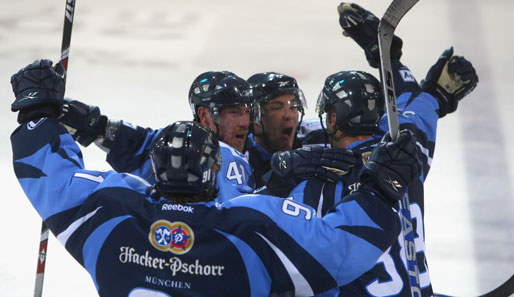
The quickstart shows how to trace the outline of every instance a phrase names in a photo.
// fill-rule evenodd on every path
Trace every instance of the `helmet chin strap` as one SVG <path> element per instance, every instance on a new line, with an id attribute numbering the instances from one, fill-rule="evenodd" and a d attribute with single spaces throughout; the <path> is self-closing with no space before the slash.
<path id="1" fill-rule="evenodd" d="M 270 149 L 270 145 L 269 144 L 270 142 L 265 131 L 264 124 L 263 126 L 262 121 L 258 124 L 261 128 L 261 133 L 256 135 L 255 130 L 253 131 L 254 135 L 255 136 L 259 137 L 262 141 L 262 143 L 258 143 L 262 146 L 267 150 L 271 152 L 274 150 Z"/>
<path id="2" fill-rule="evenodd" d="M 304 114 L 303 107 L 300 113 L 300 119 L 296 128 L 293 140 L 293 145 L 292 149 L 296 149 L 295 144 L 297 142 L 298 130 L 299 130 L 303 120 Z M 300 148 L 302 144 L 300 142 Z"/>
<path id="3" fill-rule="evenodd" d="M 332 133 L 328 132 L 328 127 L 325 127 L 323 123 L 323 120 L 321 112 L 319 115 L 318 114 L 320 120 L 320 124 L 322 128 L 325 138 L 325 146 L 326 148 L 330 138 L 330 141 L 332 138 L 336 133 L 339 130 L 336 125 L 336 127 Z M 330 143 L 331 145 L 332 147 L 332 143 Z"/>
<path id="4" fill-rule="evenodd" d="M 214 125 L 215 125 L 216 129 L 215 134 L 218 138 L 219 140 L 224 142 L 223 138 L 222 140 L 221 138 L 219 132 L 220 134 L 220 130 L 218 122 L 219 118 L 219 113 L 217 114 L 215 114 L 215 112 L 209 108 L 208 111 Z"/>

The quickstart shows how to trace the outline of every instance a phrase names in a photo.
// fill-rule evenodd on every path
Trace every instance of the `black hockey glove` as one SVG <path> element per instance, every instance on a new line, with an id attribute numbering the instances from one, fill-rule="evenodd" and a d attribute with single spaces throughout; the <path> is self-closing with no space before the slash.
<path id="1" fill-rule="evenodd" d="M 52 61 L 45 59 L 37 60 L 23 68 L 11 77 L 11 85 L 16 98 L 11 105 L 11 110 L 14 112 L 19 111 L 17 120 L 19 124 L 44 117 L 48 117 L 55 118 L 59 116 L 63 102 L 63 98 L 65 90 L 64 77 L 65 70 L 62 64 L 58 63 L 52 68 Z"/>
<path id="2" fill-rule="evenodd" d="M 317 177 L 332 182 L 336 182 L 340 180 L 341 176 L 346 174 L 353 165 L 359 160 L 356 154 L 349 150 L 338 148 L 310 147 L 306 148 L 302 148 L 290 151 L 278 152 L 273 155 L 271 161 L 271 166 L 274 173 L 287 183 L 297 183 L 308 178 Z"/>
<path id="3" fill-rule="evenodd" d="M 459 56 L 453 56 L 453 47 L 448 48 L 450 49 L 445 50 L 434 65 L 430 68 L 426 77 L 421 83 L 422 90 L 430 94 L 438 100 L 439 104 L 439 117 L 442 118 L 447 114 L 453 112 L 457 109 L 458 103 L 461 99 L 474 90 L 477 85 L 479 80 L 475 70 L 471 63 L 463 57 Z"/>
<path id="4" fill-rule="evenodd" d="M 77 142 L 86 147 L 94 141 L 97 137 L 105 135 L 108 117 L 101 115 L 99 107 L 95 106 L 91 106 L 76 100 L 71 100 L 66 98 L 62 107 L 62 113 L 58 120 L 62 123 Z"/>
<path id="5" fill-rule="evenodd" d="M 361 171 L 360 175 L 361 183 L 361 189 L 369 190 L 377 194 L 388 204 L 392 206 L 404 196 L 407 186 L 413 182 L 421 174 L 421 163 L 419 159 L 415 136 L 409 130 L 401 130 L 398 140 L 392 143 L 389 132 L 386 134 L 379 144 L 377 148 L 374 149 L 370 158 Z"/>
<path id="6" fill-rule="evenodd" d="M 343 30 L 343 35 L 350 37 L 364 50 L 367 59 L 370 66 L 374 68 L 378 68 L 380 64 L 380 54 L 378 40 L 378 27 L 380 20 L 373 14 L 369 11 L 354 3 L 347 3 L 343 2 L 338 6 L 339 18 L 339 22 Z M 402 48 L 403 42 L 398 36 L 394 35 L 391 46 L 390 55 L 392 60 L 400 60 L 402 53 Z"/>

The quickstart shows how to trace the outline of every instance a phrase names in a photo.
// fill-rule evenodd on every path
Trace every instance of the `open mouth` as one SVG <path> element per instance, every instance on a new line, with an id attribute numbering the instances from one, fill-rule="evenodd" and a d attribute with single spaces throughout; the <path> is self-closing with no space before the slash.
<path id="1" fill-rule="evenodd" d="M 293 128 L 286 128 L 284 129 L 283 129 L 280 131 L 282 136 L 285 137 L 289 137 L 291 136 L 293 132 Z"/>
<path id="2" fill-rule="evenodd" d="M 245 136 L 247 135 L 245 134 L 236 134 L 235 136 L 237 139 L 244 140 Z"/>

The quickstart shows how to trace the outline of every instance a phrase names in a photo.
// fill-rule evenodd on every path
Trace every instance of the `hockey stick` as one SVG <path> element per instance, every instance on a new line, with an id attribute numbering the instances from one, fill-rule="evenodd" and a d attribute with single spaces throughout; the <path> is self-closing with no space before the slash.
<path id="1" fill-rule="evenodd" d="M 479 296 L 477 297 L 500 297 L 511 296 L 514 292 L 514 275 L 512 275 L 508 280 L 498 287 L 487 293 Z M 434 294 L 434 297 L 452 297 L 454 296 L 439 294 Z"/>
<path id="2" fill-rule="evenodd" d="M 378 29 L 378 35 L 380 55 L 381 65 L 381 75 L 384 94 L 386 95 L 386 107 L 388 119 L 389 130 L 393 141 L 397 139 L 399 135 L 399 125 L 395 93 L 393 79 L 390 54 L 390 50 L 395 30 L 402 17 L 420 0 L 393 0 L 380 21 Z"/>
<path id="3" fill-rule="evenodd" d="M 66 3 L 63 33 L 61 48 L 61 63 L 63 64 L 65 71 L 64 76 L 65 82 L 68 67 L 69 51 L 71 40 L 72 27 L 75 8 L 75 0 L 67 0 Z M 44 277 L 48 243 L 49 229 L 45 222 L 43 220 L 41 230 L 39 251 L 38 256 L 34 295 L 36 297 L 41 297 L 42 295 Z"/>
<path id="4" fill-rule="evenodd" d="M 514 292 L 514 275 L 512 275 L 509 279 L 497 288 L 483 295 L 479 296 L 480 297 L 494 297 L 511 296 Z"/>
<path id="5" fill-rule="evenodd" d="M 393 141 L 397 139 L 399 135 L 399 124 L 396 101 L 390 54 L 390 50 L 395 30 L 402 17 L 420 0 L 393 0 L 380 21 L 378 29 L 378 36 L 381 66 L 381 78 L 386 101 L 386 108 L 390 135 Z M 410 205 L 408 192 L 400 202 L 400 214 L 403 227 L 402 227 L 404 238 L 404 248 L 406 252 L 407 266 L 412 296 L 421 296 L 421 291 L 419 279 L 419 272 L 417 262 L 416 249 L 414 239 L 414 232 L 411 218 Z"/>

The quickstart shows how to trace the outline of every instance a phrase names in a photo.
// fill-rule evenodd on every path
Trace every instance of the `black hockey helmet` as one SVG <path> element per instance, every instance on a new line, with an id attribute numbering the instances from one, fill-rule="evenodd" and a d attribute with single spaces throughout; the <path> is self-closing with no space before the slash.
<path id="1" fill-rule="evenodd" d="M 384 103 L 384 99 L 380 83 L 374 76 L 366 72 L 360 71 L 343 71 L 331 75 L 326 78 L 324 86 L 318 98 L 316 109 L 321 121 L 323 113 L 324 115 L 332 105 L 335 109 L 336 115 L 336 128 L 348 134 L 355 135 L 367 135 L 372 134 L 377 131 L 381 115 L 383 114 Z"/>
<path id="2" fill-rule="evenodd" d="M 252 75 L 248 80 L 253 89 L 255 101 L 255 113 L 255 120 L 258 124 L 260 121 L 260 115 L 261 107 L 266 104 L 272 99 L 284 95 L 293 95 L 298 99 L 299 103 L 298 109 L 303 119 L 304 111 L 307 107 L 306 101 L 304 95 L 297 82 L 293 77 L 284 74 L 273 72 L 265 72 Z"/>
<path id="3" fill-rule="evenodd" d="M 199 120 L 197 112 L 199 106 L 204 106 L 208 108 L 215 122 L 223 106 L 236 105 L 247 105 L 250 109 L 253 102 L 252 90 L 248 82 L 231 72 L 227 71 L 210 71 L 201 74 L 195 79 L 190 88 L 189 95 L 189 103 L 194 116 L 195 121 Z"/>
<path id="4" fill-rule="evenodd" d="M 156 181 L 155 187 L 159 192 L 164 193 L 196 194 L 215 189 L 217 171 L 221 166 L 221 158 L 218 139 L 213 131 L 196 122 L 188 121 L 178 121 L 164 128 L 158 135 L 152 145 L 150 151 L 150 157 L 153 171 Z"/>

